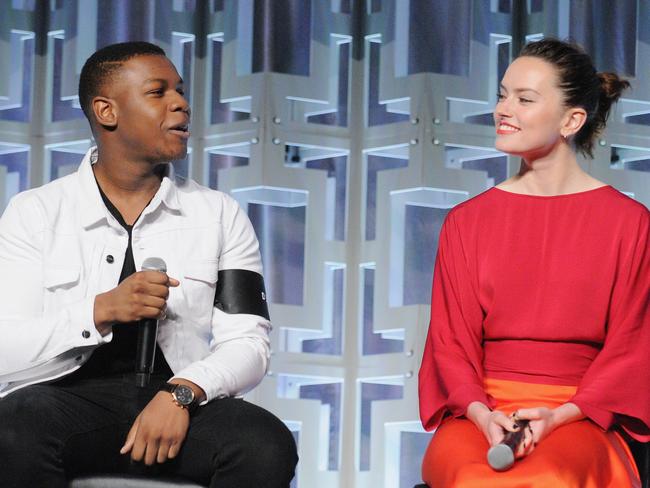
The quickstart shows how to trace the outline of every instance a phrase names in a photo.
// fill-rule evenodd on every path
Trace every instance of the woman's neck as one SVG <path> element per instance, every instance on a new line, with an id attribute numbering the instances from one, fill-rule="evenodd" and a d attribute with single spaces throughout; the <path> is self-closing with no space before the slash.
<path id="1" fill-rule="evenodd" d="M 591 190 L 605 185 L 584 171 L 579 165 L 574 151 L 569 148 L 565 148 L 537 158 L 522 158 L 520 169 L 518 174 L 498 185 L 499 188 L 517 193 L 521 193 L 533 195 L 550 196 L 574 193 Z"/>

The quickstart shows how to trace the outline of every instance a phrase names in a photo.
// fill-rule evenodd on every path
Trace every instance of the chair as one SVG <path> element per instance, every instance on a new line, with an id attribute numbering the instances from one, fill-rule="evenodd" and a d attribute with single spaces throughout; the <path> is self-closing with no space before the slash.
<path id="1" fill-rule="evenodd" d="M 628 441 L 628 444 L 637 464 L 641 479 L 641 488 L 650 488 L 650 443 L 642 443 L 635 441 Z"/>
<path id="2" fill-rule="evenodd" d="M 71 481 L 68 488 L 206 488 L 202 485 L 198 485 L 191 482 L 167 478 L 153 479 L 147 479 L 140 477 L 121 475 L 98 475 L 86 477 L 77 478 Z"/>

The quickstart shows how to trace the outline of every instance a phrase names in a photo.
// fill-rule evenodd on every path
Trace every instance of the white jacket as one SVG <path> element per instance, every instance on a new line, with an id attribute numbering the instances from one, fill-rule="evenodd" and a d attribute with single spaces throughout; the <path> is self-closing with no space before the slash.
<path id="1" fill-rule="evenodd" d="M 78 172 L 14 196 L 0 219 L 0 398 L 23 386 L 64 376 L 79 368 L 97 347 L 111 340 L 112 334 L 102 337 L 94 327 L 93 312 L 95 296 L 117 286 L 129 236 L 104 205 L 90 165 L 97 159 L 94 147 L 85 155 Z M 260 316 L 243 314 L 227 314 L 213 306 L 218 270 L 241 269 L 262 273 L 258 242 L 249 219 L 231 197 L 174 175 L 172 165 L 155 196 L 140 216 L 132 231 L 132 249 L 137 270 L 147 257 L 161 257 L 166 263 L 169 276 L 180 280 L 180 286 L 170 290 L 166 320 L 159 322 L 158 343 L 175 375 L 190 380 L 204 389 L 208 399 L 242 394 L 259 383 L 265 374 L 269 356 L 269 322 Z"/>

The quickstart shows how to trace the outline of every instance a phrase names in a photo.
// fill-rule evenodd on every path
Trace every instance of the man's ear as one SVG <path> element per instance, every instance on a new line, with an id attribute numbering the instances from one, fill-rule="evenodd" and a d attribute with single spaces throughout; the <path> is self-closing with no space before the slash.
<path id="1" fill-rule="evenodd" d="M 101 125 L 108 128 L 115 128 L 117 125 L 117 107 L 114 100 L 106 97 L 96 96 L 91 100 L 91 105 L 96 121 Z"/>
<path id="2" fill-rule="evenodd" d="M 587 113 L 583 108 L 579 107 L 571 107 L 566 112 L 563 125 L 561 129 L 561 133 L 563 137 L 570 137 L 576 134 L 584 125 L 586 121 L 587 117 Z"/>

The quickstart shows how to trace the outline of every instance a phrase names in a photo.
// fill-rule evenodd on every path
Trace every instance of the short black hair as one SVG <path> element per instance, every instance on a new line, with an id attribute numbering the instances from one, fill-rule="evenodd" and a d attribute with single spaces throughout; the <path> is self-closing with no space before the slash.
<path id="1" fill-rule="evenodd" d="M 93 97 L 97 96 L 103 84 L 107 82 L 120 68 L 123 63 L 134 57 L 144 55 L 153 55 L 166 56 L 165 51 L 158 46 L 148 42 L 137 41 L 119 43 L 108 45 L 98 50 L 87 59 L 81 71 L 78 92 L 80 105 L 84 113 L 92 125 L 93 119 L 91 104 Z"/>

